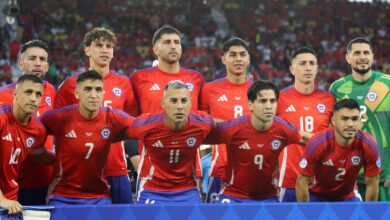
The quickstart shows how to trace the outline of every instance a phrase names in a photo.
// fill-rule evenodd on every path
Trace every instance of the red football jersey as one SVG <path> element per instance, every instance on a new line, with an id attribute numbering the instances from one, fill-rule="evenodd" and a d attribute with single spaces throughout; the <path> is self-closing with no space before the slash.
<path id="1" fill-rule="evenodd" d="M 31 116 L 30 122 L 27 124 L 20 124 L 14 117 L 12 111 L 12 104 L 0 105 L 0 133 L 1 137 L 0 142 L 0 188 L 2 192 L 7 199 L 17 200 L 18 196 L 18 188 L 17 177 L 21 164 L 30 152 L 34 149 L 42 148 L 46 138 L 46 129 L 42 124 L 35 116 Z"/>
<path id="2" fill-rule="evenodd" d="M 186 69 L 181 68 L 179 72 L 175 74 L 163 72 L 158 66 L 150 68 L 136 71 L 130 78 L 136 96 L 139 104 L 141 113 L 156 113 L 162 111 L 161 102 L 163 97 L 164 89 L 167 83 L 173 80 L 180 80 L 186 84 L 190 92 L 191 97 L 192 101 L 192 111 L 198 111 L 198 101 L 201 90 L 205 82 L 203 75 L 201 73 Z"/>
<path id="3" fill-rule="evenodd" d="M 296 90 L 294 86 L 289 87 L 281 90 L 278 102 L 277 111 L 277 115 L 294 124 L 300 131 L 304 131 L 312 133 L 316 133 L 329 127 L 330 121 L 333 111 L 333 106 L 335 102 L 335 97 L 330 93 L 324 90 L 316 89 L 311 94 L 303 94 Z M 279 157 L 280 172 L 279 175 L 279 187 L 288 188 L 295 188 L 298 171 L 298 166 L 299 160 L 302 156 L 304 150 L 303 146 L 296 144 L 286 146 Z"/>
<path id="4" fill-rule="evenodd" d="M 226 171 L 220 194 L 241 198 L 263 199 L 272 196 L 276 196 L 277 192 L 273 174 L 277 168 L 278 157 L 280 152 L 286 145 L 299 142 L 301 138 L 299 132 L 294 125 L 289 123 L 278 117 L 274 118 L 272 126 L 265 131 L 258 131 L 251 125 L 251 115 L 247 115 L 230 121 L 223 122 L 216 127 L 217 136 L 221 142 L 226 143 L 228 152 Z"/>
<path id="5" fill-rule="evenodd" d="M 229 120 L 243 116 L 251 113 L 248 104 L 247 91 L 251 84 L 249 80 L 242 84 L 234 84 L 228 81 L 226 77 L 222 78 L 206 84 L 203 88 L 201 93 L 200 106 L 200 110 L 208 112 L 213 118 L 225 120 Z M 212 155 L 211 162 L 210 175 L 216 177 L 223 177 L 227 154 L 226 151 L 226 147 L 222 144 L 218 145 L 214 145 L 214 149 Z"/>
<path id="6" fill-rule="evenodd" d="M 33 161 L 31 157 L 27 157 L 22 164 L 19 172 L 18 183 L 21 189 L 38 188 L 44 188 L 49 186 L 53 179 L 53 167 L 45 165 L 39 164 Z M 38 109 L 34 114 L 38 117 L 45 113 L 53 108 L 54 100 L 56 95 L 56 91 L 53 85 L 46 81 L 44 81 L 44 87 L 42 99 L 41 103 Z M 0 103 L 13 103 L 13 90 L 15 89 L 16 83 L 13 83 L 0 88 Z M 44 146 L 47 150 L 52 151 L 53 149 L 53 140 L 51 136 L 48 136 Z M 35 177 L 39 176 L 39 178 Z"/>
<path id="7" fill-rule="evenodd" d="M 138 109 L 130 81 L 127 77 L 111 72 L 107 76 L 103 78 L 104 84 L 104 90 L 105 92 L 103 100 L 103 106 L 122 110 L 132 115 L 137 115 Z M 125 158 L 124 146 L 122 142 L 113 143 L 114 146 L 110 150 L 109 157 L 105 171 L 106 176 L 116 176 L 127 175 L 127 166 Z M 77 76 L 73 76 L 65 80 L 60 86 L 55 101 L 54 108 L 56 108 L 79 103 L 75 96 L 75 92 Z"/>
<path id="8" fill-rule="evenodd" d="M 132 125 L 128 128 L 127 136 L 141 140 L 144 144 L 139 166 L 139 178 L 138 193 L 145 189 L 162 192 L 168 192 L 191 189 L 197 186 L 195 177 L 202 175 L 196 172 L 196 166 L 199 166 L 201 161 L 198 152 L 198 148 L 211 130 L 214 123 L 212 117 L 204 113 L 198 112 L 198 114 L 191 113 L 187 125 L 178 131 L 171 130 L 166 124 L 164 118 L 164 113 L 150 114 L 144 114 L 134 120 Z"/>
<path id="9" fill-rule="evenodd" d="M 299 164 L 300 169 L 299 172 L 306 176 L 315 177 L 315 183 L 309 190 L 328 201 L 342 201 L 353 197 L 357 179 L 361 168 L 364 167 L 364 175 L 369 177 L 378 175 L 380 173 L 381 162 L 379 152 L 377 148 L 376 143 L 372 137 L 366 132 L 359 130 L 354 140 L 350 145 L 344 147 L 337 144 L 335 137 L 335 132 L 334 128 L 330 128 L 312 137 L 305 149 L 304 155 Z"/>
<path id="10" fill-rule="evenodd" d="M 52 134 L 55 138 L 57 166 L 56 169 L 57 172 L 56 177 L 51 187 L 53 191 L 48 193 L 61 196 L 75 198 L 94 198 L 109 197 L 109 191 L 106 179 L 104 175 L 104 171 L 110 147 L 121 147 L 111 145 L 114 138 L 126 130 L 132 120 L 127 113 L 117 110 L 105 107 L 101 107 L 99 114 L 94 119 L 88 120 L 80 115 L 78 105 L 72 105 L 61 108 L 52 110 L 44 114 L 42 121 L 46 125 L 48 133 Z M 60 127 L 58 121 L 62 122 Z"/>

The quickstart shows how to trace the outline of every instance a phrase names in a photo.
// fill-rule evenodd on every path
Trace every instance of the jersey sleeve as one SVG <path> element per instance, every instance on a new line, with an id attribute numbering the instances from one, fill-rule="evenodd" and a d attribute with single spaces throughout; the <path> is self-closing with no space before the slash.
<path id="1" fill-rule="evenodd" d="M 47 90 L 47 94 L 49 95 L 52 100 L 55 100 L 57 92 L 53 85 L 49 83 L 47 83 L 47 87 L 45 89 Z"/>
<path id="2" fill-rule="evenodd" d="M 3 114 L 3 113 L 0 108 L 0 128 L 1 130 L 4 126 L 6 122 L 5 118 L 5 114 Z"/>
<path id="3" fill-rule="evenodd" d="M 204 111 L 210 113 L 209 98 L 209 86 L 205 85 L 202 89 L 201 91 L 200 100 L 199 110 Z"/>
<path id="4" fill-rule="evenodd" d="M 277 104 L 276 115 L 282 117 L 282 113 L 284 112 L 281 110 L 286 108 L 285 106 L 286 104 L 284 99 L 285 95 L 284 92 L 281 91 L 279 95 L 279 98 Z M 287 118 L 286 120 L 288 120 Z"/>
<path id="5" fill-rule="evenodd" d="M 133 87 L 129 79 L 128 81 L 128 85 L 126 85 L 127 90 L 126 97 L 124 105 L 124 111 L 130 115 L 133 116 L 138 116 L 140 112 L 139 106 L 136 98 L 135 95 Z"/>
<path id="6" fill-rule="evenodd" d="M 112 112 L 113 110 L 114 115 L 112 123 L 114 126 L 116 132 L 115 136 L 123 136 L 130 125 L 133 121 L 133 117 L 132 117 L 125 112 L 122 111 L 117 109 L 113 109 Z"/>
<path id="7" fill-rule="evenodd" d="M 133 97 L 134 95 L 134 100 L 137 105 L 138 110 L 138 114 L 133 116 L 139 116 L 141 113 L 141 105 L 140 105 L 141 103 L 139 99 L 139 94 L 137 92 L 136 86 L 139 82 L 138 83 L 138 79 L 136 75 L 137 72 L 135 72 L 131 74 L 129 78 L 130 79 L 130 83 L 132 87 Z"/>
<path id="8" fill-rule="evenodd" d="M 365 176 L 369 177 L 378 175 L 381 171 L 381 160 L 379 152 L 377 145 L 375 141 L 369 134 L 365 132 L 365 135 L 363 139 L 364 141 L 364 145 L 365 151 L 364 149 L 365 154 L 364 169 L 364 176 Z"/>
<path id="9" fill-rule="evenodd" d="M 204 141 L 204 144 L 219 144 L 223 142 L 221 140 L 218 132 L 217 126 L 213 126 L 213 127 Z"/>
<path id="10" fill-rule="evenodd" d="M 125 132 L 126 137 L 130 139 L 136 139 L 140 140 L 142 139 L 140 135 L 139 130 L 136 125 L 135 127 L 134 124 L 135 123 L 137 123 L 137 118 L 133 119 L 135 120 L 132 120 Z"/>
<path id="11" fill-rule="evenodd" d="M 198 94 L 198 101 L 197 99 L 198 103 L 198 107 L 197 105 L 198 109 L 196 110 L 201 110 L 200 108 L 200 104 L 199 106 L 201 99 L 201 92 L 203 88 L 205 85 L 205 80 L 202 74 L 200 72 L 199 74 L 199 82 L 200 90 Z"/>
<path id="12" fill-rule="evenodd" d="M 0 92 L 0 105 L 6 104 L 8 103 L 12 103 L 13 101 L 13 95 L 11 91 L 8 90 L 4 90 L 6 91 Z"/>
<path id="13" fill-rule="evenodd" d="M 230 125 L 231 121 L 227 121 L 219 124 L 217 126 L 215 130 L 216 130 L 215 139 L 220 143 L 226 144 L 227 146 L 230 145 L 232 138 L 234 135 L 233 128 L 230 127 Z M 228 126 L 229 126 L 229 128 L 225 128 Z"/>
<path id="14" fill-rule="evenodd" d="M 56 95 L 54 104 L 54 108 L 58 108 L 63 107 L 69 105 L 78 103 L 78 102 L 75 96 L 76 83 L 76 79 L 75 77 L 71 77 L 64 81 L 59 87 L 58 91 Z"/>
<path id="15" fill-rule="evenodd" d="M 205 139 L 211 131 L 213 127 L 214 123 L 214 121 L 212 117 L 206 112 L 202 111 L 198 111 L 196 115 L 197 120 L 199 120 L 201 127 L 203 131 L 203 139 Z"/>
<path id="16" fill-rule="evenodd" d="M 47 131 L 47 135 L 48 134 L 52 135 L 54 132 L 55 127 L 58 126 L 58 122 L 62 120 L 54 113 L 57 111 L 53 110 L 50 110 L 42 115 L 41 120 L 45 127 Z"/>
<path id="17" fill-rule="evenodd" d="M 313 168 L 315 163 L 312 158 L 308 156 L 308 155 L 304 153 L 304 156 L 300 159 L 299 164 L 299 173 L 300 173 L 305 176 L 312 177 L 314 176 Z"/>
<path id="18" fill-rule="evenodd" d="M 126 130 L 126 136 L 131 139 L 137 139 L 142 141 L 143 137 L 144 137 L 145 133 L 144 131 L 148 129 L 146 123 L 152 116 L 150 113 L 146 113 L 131 120 L 131 121 L 128 128 Z"/>
<path id="19" fill-rule="evenodd" d="M 319 142 L 313 141 L 313 138 L 309 141 L 306 147 L 302 157 L 299 162 L 299 173 L 300 173 L 306 176 L 310 177 L 314 176 L 314 167 L 316 166 L 316 162 L 320 160 L 317 158 L 320 153 L 318 147 Z"/>
<path id="20" fill-rule="evenodd" d="M 300 141 L 302 137 L 301 136 L 298 130 L 295 125 L 280 118 L 279 124 L 280 122 L 284 128 L 284 131 L 287 138 L 287 144 L 285 145 L 295 144 L 299 144 Z"/>
<path id="21" fill-rule="evenodd" d="M 329 88 L 329 92 L 335 95 L 337 94 L 337 91 L 335 91 L 339 88 L 340 84 L 346 80 L 344 80 L 345 78 L 343 77 L 339 79 L 332 83 Z"/>
<path id="22" fill-rule="evenodd" d="M 35 142 L 32 147 L 32 150 L 35 151 L 46 148 L 45 147 L 44 144 L 45 144 L 47 136 L 47 130 L 44 125 L 37 117 L 33 116 L 30 117 L 34 117 L 32 119 L 37 123 L 34 123 L 34 130 L 38 130 L 36 138 L 34 141 Z"/>

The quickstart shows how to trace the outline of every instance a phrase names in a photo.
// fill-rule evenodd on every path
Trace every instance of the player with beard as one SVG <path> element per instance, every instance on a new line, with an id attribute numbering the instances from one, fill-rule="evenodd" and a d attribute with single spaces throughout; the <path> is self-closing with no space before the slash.
<path id="1" fill-rule="evenodd" d="M 299 163 L 299 173 L 296 184 L 296 191 L 297 201 L 302 202 L 328 202 L 339 201 L 358 202 L 363 201 L 356 190 L 356 182 L 360 170 L 364 167 L 364 177 L 366 185 L 365 201 L 377 201 L 378 197 L 378 186 L 381 161 L 378 149 L 375 142 L 371 136 L 366 132 L 359 130 L 360 124 L 360 109 L 359 105 L 355 100 L 349 99 L 342 99 L 335 104 L 333 108 L 334 115 L 331 120 L 334 127 L 330 128 L 319 133 L 312 137 L 305 148 L 305 152 Z M 314 178 L 315 182 L 311 184 Z"/>
<path id="2" fill-rule="evenodd" d="M 18 182 L 20 188 L 18 192 L 19 196 L 19 202 L 23 205 L 44 205 L 46 202 L 47 189 L 53 179 L 53 168 L 50 166 L 39 164 L 33 161 L 29 155 L 21 165 L 17 182 Z M 48 45 L 44 42 L 38 39 L 34 39 L 23 44 L 20 51 L 20 58 L 18 62 L 18 66 L 23 75 L 34 75 L 41 79 L 43 79 L 49 67 L 48 56 L 49 58 L 48 51 L 49 53 Z M 53 102 L 56 95 L 56 91 L 53 85 L 46 81 L 43 81 L 43 89 L 42 100 L 34 115 L 38 117 L 53 108 Z M 13 103 L 14 98 L 14 92 L 17 83 L 16 82 L 0 87 L 0 105 Z M 53 151 L 53 141 L 52 136 L 48 136 L 45 143 L 46 150 Z M 38 174 L 41 178 L 35 178 Z"/>
<path id="3" fill-rule="evenodd" d="M 360 105 L 362 120 L 362 130 L 366 131 L 372 135 L 376 141 L 381 155 L 382 163 L 382 172 L 380 176 L 380 185 L 379 200 L 384 201 L 390 201 L 390 198 L 387 194 L 388 189 L 384 188 L 384 180 L 390 176 L 390 166 L 389 141 L 387 137 L 390 135 L 390 97 L 389 93 L 390 89 L 390 76 L 379 72 L 374 71 L 371 69 L 374 57 L 372 44 L 364 38 L 359 37 L 350 41 L 347 46 L 346 60 L 350 65 L 352 69 L 352 74 L 341 78 L 333 83 L 329 90 L 335 95 L 337 100 L 345 98 L 355 99 Z M 359 191 L 364 199 L 365 186 L 363 178 L 358 178 Z"/>
<path id="4" fill-rule="evenodd" d="M 158 60 L 158 65 L 153 67 L 136 71 L 130 78 L 132 84 L 134 88 L 135 97 L 137 98 L 140 108 L 140 113 L 155 113 L 162 110 L 160 103 L 163 98 L 164 88 L 167 83 L 173 80 L 180 80 L 185 83 L 189 90 L 192 101 L 192 111 L 198 111 L 198 101 L 200 92 L 205 82 L 202 74 L 198 72 L 184 68 L 180 65 L 179 60 L 182 54 L 181 35 L 179 31 L 175 28 L 170 26 L 163 26 L 155 32 L 152 42 L 153 44 L 153 51 Z"/>

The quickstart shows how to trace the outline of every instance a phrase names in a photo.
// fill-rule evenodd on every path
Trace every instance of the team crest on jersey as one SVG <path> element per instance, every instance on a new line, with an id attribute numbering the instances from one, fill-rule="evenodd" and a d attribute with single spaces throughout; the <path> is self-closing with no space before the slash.
<path id="1" fill-rule="evenodd" d="M 352 156 L 351 159 L 351 164 L 354 166 L 358 166 L 360 164 L 361 158 L 358 156 Z"/>
<path id="2" fill-rule="evenodd" d="M 271 149 L 274 150 L 279 150 L 279 149 L 281 145 L 281 141 L 277 139 L 276 139 L 272 141 L 271 144 Z"/>
<path id="3" fill-rule="evenodd" d="M 122 90 L 120 88 L 116 87 L 114 87 L 112 91 L 114 95 L 118 97 L 122 96 Z"/>
<path id="4" fill-rule="evenodd" d="M 317 105 L 317 111 L 321 113 L 325 113 L 326 109 L 326 106 L 323 104 L 321 103 Z"/>
<path id="5" fill-rule="evenodd" d="M 109 139 L 111 132 L 109 128 L 106 128 L 102 129 L 100 133 L 102 138 L 105 140 Z"/>
<path id="6" fill-rule="evenodd" d="M 186 82 L 185 84 L 187 88 L 190 92 L 192 92 L 194 88 L 194 85 L 190 82 Z"/>
<path id="7" fill-rule="evenodd" d="M 301 158 L 300 162 L 299 163 L 300 168 L 306 168 L 308 164 L 307 160 L 305 159 L 307 158 Z"/>
<path id="8" fill-rule="evenodd" d="M 195 137 L 190 137 L 186 139 L 186 143 L 188 147 L 192 147 L 195 146 L 195 145 L 197 141 Z"/>
<path id="9" fill-rule="evenodd" d="M 378 168 L 381 168 L 381 160 L 379 157 L 376 161 L 376 164 Z"/>
<path id="10" fill-rule="evenodd" d="M 369 102 L 373 102 L 377 100 L 378 96 L 376 92 L 372 91 L 368 92 L 368 93 L 366 97 Z"/>
<path id="11" fill-rule="evenodd" d="M 49 106 L 53 105 L 52 104 L 52 101 L 50 96 L 46 96 L 45 99 L 46 104 Z"/>
<path id="12" fill-rule="evenodd" d="M 29 148 L 34 144 L 35 140 L 33 137 L 28 137 L 26 140 L 26 144 L 27 148 Z"/>

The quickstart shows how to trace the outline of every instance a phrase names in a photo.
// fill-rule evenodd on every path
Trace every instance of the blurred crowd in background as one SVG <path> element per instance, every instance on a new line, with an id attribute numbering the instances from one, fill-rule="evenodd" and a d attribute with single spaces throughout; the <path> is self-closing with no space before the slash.
<path id="1" fill-rule="evenodd" d="M 129 76 L 134 70 L 151 66 L 153 61 L 152 40 L 153 34 L 161 25 L 168 24 L 179 29 L 182 33 L 183 55 L 181 61 L 182 66 L 195 69 L 204 74 L 206 82 L 225 76 L 224 67 L 220 60 L 222 43 L 232 36 L 239 36 L 250 43 L 251 64 L 247 76 L 272 80 L 282 88 L 291 84 L 293 79 L 289 71 L 289 55 L 295 49 L 302 46 L 311 47 L 319 54 L 319 66 L 318 87 L 327 89 L 331 82 L 350 72 L 344 57 L 347 42 L 357 36 L 366 37 L 373 42 L 375 60 L 373 69 L 390 74 L 390 4 L 377 1 L 373 3 L 359 3 L 342 0 L 282 0 L 276 1 L 246 0 L 193 0 L 189 1 L 175 0 L 49 0 L 42 1 L 32 0 L 19 0 L 20 12 L 14 25 L 6 24 L 1 26 L 0 43 L 1 47 L 0 60 L 0 86 L 8 84 L 18 76 L 17 62 L 20 45 L 29 40 L 38 38 L 48 43 L 50 50 L 49 56 L 50 68 L 45 78 L 57 87 L 68 76 L 88 69 L 87 60 L 83 51 L 82 39 L 85 33 L 94 27 L 101 26 L 109 28 L 116 33 L 118 40 L 111 66 L 113 70 Z"/>

